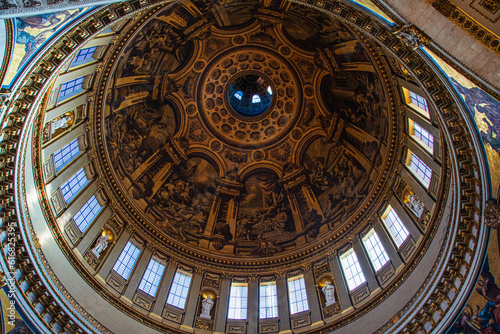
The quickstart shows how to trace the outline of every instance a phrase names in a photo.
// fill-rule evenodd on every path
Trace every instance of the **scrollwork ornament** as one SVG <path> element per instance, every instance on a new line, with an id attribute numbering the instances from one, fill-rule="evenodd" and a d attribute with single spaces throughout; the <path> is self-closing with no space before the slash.
<path id="1" fill-rule="evenodd" d="M 488 200 L 486 203 L 485 211 L 484 212 L 485 224 L 490 227 L 496 228 L 500 228 L 500 206 L 493 200 Z"/>
<path id="2" fill-rule="evenodd" d="M 406 46 L 410 47 L 415 50 L 421 45 L 426 45 L 429 41 L 428 37 L 427 37 L 414 26 L 410 24 L 406 24 L 398 30 L 392 33 L 397 37 L 402 40 L 402 41 Z"/>

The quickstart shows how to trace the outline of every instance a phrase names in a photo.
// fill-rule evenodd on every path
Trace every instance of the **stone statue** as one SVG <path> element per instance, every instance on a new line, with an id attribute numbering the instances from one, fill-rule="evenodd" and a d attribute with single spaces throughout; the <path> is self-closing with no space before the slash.
<path id="1" fill-rule="evenodd" d="M 412 25 L 405 25 L 400 29 L 394 32 L 393 34 L 403 41 L 403 43 L 412 48 L 416 49 L 421 43 L 419 36 L 411 26 Z"/>
<path id="2" fill-rule="evenodd" d="M 59 129 L 63 129 L 63 130 L 68 128 L 70 123 L 72 119 L 72 116 L 67 114 L 65 114 L 59 117 L 59 118 L 52 121 L 52 127 L 51 134 L 53 134 Z"/>
<path id="3" fill-rule="evenodd" d="M 333 304 L 336 302 L 335 297 L 335 287 L 332 285 L 327 281 L 322 289 L 323 292 L 326 300 L 326 306 L 328 306 Z"/>
<path id="4" fill-rule="evenodd" d="M 422 214 L 424 209 L 424 205 L 416 195 L 411 195 L 411 194 L 408 196 L 409 200 L 406 204 L 415 214 L 418 218 L 420 218 Z"/>
<path id="5" fill-rule="evenodd" d="M 202 310 L 200 315 L 200 319 L 201 318 L 211 319 L 210 312 L 213 306 L 214 302 L 211 298 L 211 295 L 207 295 L 207 296 L 202 302 Z"/>
<path id="6" fill-rule="evenodd" d="M 109 235 L 101 235 L 97 241 L 92 251 L 97 258 L 99 258 L 100 254 L 107 248 L 108 244 Z"/>

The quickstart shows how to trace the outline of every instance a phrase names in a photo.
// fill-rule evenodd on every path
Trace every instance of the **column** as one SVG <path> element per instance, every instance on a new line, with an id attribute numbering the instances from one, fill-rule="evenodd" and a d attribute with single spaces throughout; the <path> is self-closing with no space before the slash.
<path id="1" fill-rule="evenodd" d="M 411 189 L 424 204 L 428 209 L 432 208 L 435 202 L 434 201 L 427 192 L 427 189 L 423 188 L 422 186 L 415 178 L 407 169 L 403 169 L 401 173 L 401 178 L 409 185 Z"/>
<path id="2" fill-rule="evenodd" d="M 97 183 L 92 182 L 87 185 L 84 189 L 73 198 L 70 205 L 65 209 L 61 215 L 57 220 L 58 226 L 61 228 L 68 223 L 90 198 L 95 194 L 98 189 Z"/>
<path id="3" fill-rule="evenodd" d="M 82 239 L 78 245 L 77 250 L 82 254 L 89 248 L 97 235 L 101 233 L 102 228 L 106 223 L 111 216 L 111 211 L 108 207 L 104 207 L 95 220 L 87 229 Z"/>
<path id="4" fill-rule="evenodd" d="M 46 118 L 47 120 L 51 120 L 64 113 L 69 111 L 73 108 L 83 104 L 87 103 L 87 95 L 85 94 L 86 95 L 81 95 L 75 98 L 65 102 L 57 105 L 57 106 L 52 108 L 46 112 Z M 82 126 L 84 127 L 83 123 Z"/>
<path id="5" fill-rule="evenodd" d="M 83 123 L 78 126 L 70 131 L 59 137 L 43 149 L 43 154 L 45 159 L 70 142 L 81 135 L 85 132 L 85 127 Z M 76 119 L 76 114 L 75 117 Z"/>
<path id="6" fill-rule="evenodd" d="M 311 317 L 311 325 L 313 329 L 316 326 L 324 324 L 322 317 L 322 313 L 321 308 L 320 301 L 318 297 L 314 275 L 311 267 L 304 269 L 303 275 L 308 301 L 309 308 Z"/>
<path id="7" fill-rule="evenodd" d="M 409 149 L 421 159 L 432 171 L 438 175 L 440 174 L 440 169 L 441 169 L 439 165 L 433 158 L 428 151 L 424 150 L 421 146 L 414 141 L 412 140 L 407 140 L 407 144 L 408 148 Z"/>
<path id="8" fill-rule="evenodd" d="M 257 334 L 259 331 L 259 325 L 258 327 L 259 319 L 259 282 L 256 277 L 251 277 L 248 283 L 248 294 L 247 317 L 248 322 L 247 329 L 247 334 Z"/>
<path id="9" fill-rule="evenodd" d="M 218 250 L 224 249 L 225 252 L 233 253 L 233 245 L 225 245 L 231 240 L 228 236 L 232 235 L 232 240 L 235 240 L 236 232 L 236 227 L 239 203 L 238 198 L 244 189 L 244 185 L 239 182 L 226 178 L 216 180 L 217 187 L 216 196 L 213 202 L 212 207 L 207 222 L 204 233 L 206 236 L 221 235 L 220 239 L 215 240 L 210 243 L 211 246 Z M 200 240 L 200 246 L 208 247 L 209 243 L 207 240 Z"/>
<path id="10" fill-rule="evenodd" d="M 46 190 L 47 194 L 51 194 L 55 191 L 74 174 L 81 168 L 83 167 L 90 161 L 87 153 L 84 153 L 75 158 L 75 159 L 72 163 L 60 172 L 50 183 L 46 184 Z"/>
<path id="11" fill-rule="evenodd" d="M 338 256 L 334 256 L 330 261 L 332 272 L 334 276 L 335 287 L 337 291 L 339 297 L 342 310 L 345 310 L 353 306 L 352 305 L 349 294 L 349 290 L 343 277 L 343 272 L 338 259 Z"/>
<path id="12" fill-rule="evenodd" d="M 123 296 L 124 297 L 131 301 L 138 287 L 142 277 L 146 269 L 151 258 L 152 252 L 151 248 L 143 248 L 140 255 L 139 261 L 135 264 L 135 268 L 133 270 L 132 275 L 129 279 L 128 285 Z"/>
<path id="13" fill-rule="evenodd" d="M 407 229 L 414 240 L 416 242 L 417 242 L 422 234 L 421 232 L 415 223 L 405 210 L 403 208 L 397 199 L 393 196 L 389 199 L 389 203 L 393 209 L 397 214 L 401 220 L 403 224 Z"/>
<path id="14" fill-rule="evenodd" d="M 163 313 L 163 310 L 165 306 L 173 279 L 177 269 L 177 262 L 173 261 L 168 261 L 165 271 L 164 276 L 158 289 L 158 294 L 152 312 L 160 316 L 161 317 Z"/>
<path id="15" fill-rule="evenodd" d="M 112 269 L 120 254 L 129 240 L 130 236 L 130 233 L 126 228 L 122 233 L 120 238 L 117 241 L 115 245 L 106 259 L 100 270 L 98 274 L 101 278 L 106 278 Z"/>
<path id="16" fill-rule="evenodd" d="M 290 308 L 288 298 L 287 279 L 285 274 L 278 276 L 276 283 L 277 292 L 278 306 L 279 326 L 279 330 L 280 334 L 287 333 L 291 333 L 290 318 Z"/>
<path id="17" fill-rule="evenodd" d="M 219 298 L 217 308 L 217 312 L 215 324 L 215 332 L 221 333 L 225 333 L 226 329 L 226 323 L 229 300 L 230 283 L 230 279 L 224 276 L 221 281 L 221 285 Z"/>
<path id="18" fill-rule="evenodd" d="M 193 323 L 196 316 L 197 304 L 203 276 L 203 273 L 200 271 L 195 271 L 194 276 L 193 274 L 191 286 L 188 298 L 186 302 L 185 313 L 182 325 L 181 324 L 181 329 L 185 329 L 189 331 L 193 331 L 192 330 Z"/>
<path id="19" fill-rule="evenodd" d="M 361 268 L 367 282 L 370 293 L 376 290 L 379 286 L 369 259 L 362 244 L 360 240 L 359 240 L 353 244 L 353 247 L 359 262 Z"/>
<path id="20" fill-rule="evenodd" d="M 391 261 L 396 271 L 402 263 L 403 263 L 399 254 L 392 241 L 390 236 L 380 220 L 376 220 L 373 227 Z"/>
<path id="21" fill-rule="evenodd" d="M 304 173 L 304 168 L 299 168 L 287 174 L 280 180 L 284 185 L 290 204 L 292 213 L 294 220 L 296 232 L 300 233 L 306 229 L 308 229 L 308 236 L 314 238 L 321 232 L 325 232 L 329 229 L 327 225 L 320 226 L 323 219 L 323 213 L 317 199 L 312 190 Z M 306 242 L 305 236 L 301 236 L 294 242 L 301 244 Z"/>

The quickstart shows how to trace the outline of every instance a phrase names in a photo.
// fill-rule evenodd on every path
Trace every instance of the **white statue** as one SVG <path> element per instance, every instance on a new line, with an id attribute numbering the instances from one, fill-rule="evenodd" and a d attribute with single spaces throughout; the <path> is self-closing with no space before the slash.
<path id="1" fill-rule="evenodd" d="M 200 319 L 201 318 L 211 319 L 210 312 L 213 306 L 214 302 L 215 301 L 211 300 L 211 295 L 207 295 L 207 296 L 202 302 L 202 310 L 200 315 Z"/>
<path id="2" fill-rule="evenodd" d="M 322 289 L 323 292 L 326 300 L 326 306 L 327 306 L 334 304 L 336 302 L 335 297 L 335 289 L 334 285 L 331 285 L 330 282 L 327 281 Z"/>
<path id="3" fill-rule="evenodd" d="M 97 241 L 92 251 L 96 256 L 98 259 L 100 255 L 106 248 L 107 248 L 108 244 L 109 235 L 105 234 L 107 235 L 101 235 Z"/>
<path id="4" fill-rule="evenodd" d="M 424 210 L 424 204 L 418 199 L 416 195 L 411 195 L 411 194 L 408 196 L 409 200 L 406 204 L 415 214 L 418 218 L 420 218 Z"/>
<path id="5" fill-rule="evenodd" d="M 56 130 L 61 129 L 67 129 L 69 126 L 70 121 L 71 123 L 72 116 L 67 114 L 65 114 L 59 117 L 59 118 L 52 121 L 52 127 L 51 134 L 54 134 Z"/>

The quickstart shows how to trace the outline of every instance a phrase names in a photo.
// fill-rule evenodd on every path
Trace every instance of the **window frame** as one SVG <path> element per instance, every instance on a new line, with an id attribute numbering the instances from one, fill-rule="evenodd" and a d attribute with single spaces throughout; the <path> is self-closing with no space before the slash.
<path id="1" fill-rule="evenodd" d="M 381 269 L 389 262 L 390 262 L 390 258 L 386 251 L 384 246 L 373 227 L 362 237 L 362 242 L 365 250 L 369 258 L 373 268 L 376 273 Z M 383 260 L 380 259 L 383 258 Z M 385 262 L 382 261 L 385 260 Z"/>
<path id="2" fill-rule="evenodd" d="M 178 269 L 174 275 L 174 277 L 170 286 L 168 295 L 165 303 L 170 306 L 176 307 L 176 308 L 184 310 L 186 306 L 187 299 L 189 296 L 192 280 L 192 274 L 182 270 Z M 183 300 L 183 304 L 181 308 L 178 304 L 174 304 L 175 298 L 179 298 L 179 301 Z M 180 281 L 180 276 L 184 276 L 182 284 L 178 282 Z M 189 280 L 187 286 L 184 284 L 187 278 Z M 180 295 L 176 295 L 180 288 Z M 183 296 L 183 291 L 186 291 L 185 296 Z M 175 287 L 175 292 L 172 291 Z M 176 278 L 179 277 L 179 279 Z"/>
<path id="3" fill-rule="evenodd" d="M 87 229 L 95 220 L 101 211 L 102 207 L 98 201 L 94 193 L 73 217 L 73 220 L 77 226 L 81 233 L 84 233 Z M 79 219 L 80 215 L 82 218 L 82 220 Z M 99 208 L 96 211 L 95 208 Z"/>
<path id="4" fill-rule="evenodd" d="M 411 138 L 430 154 L 432 155 L 434 151 L 434 136 L 427 130 L 414 120 L 408 117 L 409 129 L 409 134 Z"/>
<path id="5" fill-rule="evenodd" d="M 340 255 L 339 258 L 340 263 L 344 278 L 347 284 L 350 293 L 367 281 L 360 264 L 356 253 L 353 247 L 351 247 Z M 353 274 L 352 268 L 356 269 L 356 272 Z M 346 259 L 347 263 L 344 260 Z M 349 262 L 352 260 L 352 263 Z"/>
<path id="6" fill-rule="evenodd" d="M 78 141 L 78 137 L 66 144 L 62 147 L 55 151 L 53 155 L 54 165 L 56 172 L 60 171 L 68 164 L 78 156 L 79 156 L 82 151 L 80 150 Z M 58 165 L 59 161 L 63 162 Z M 57 157 L 59 154 L 60 158 Z"/>
<path id="7" fill-rule="evenodd" d="M 395 245 L 398 250 L 410 236 L 410 234 L 408 230 L 397 213 L 389 204 L 381 218 L 384 225 Z M 397 219 L 393 220 L 391 217 L 388 224 L 387 219 L 392 213 Z M 394 222 L 399 222 L 399 229 L 393 229 L 393 226 L 395 226 Z M 406 235 L 402 239 L 400 231 L 406 231 Z M 401 242 L 398 241 L 398 238 L 401 239 Z"/>
<path id="8" fill-rule="evenodd" d="M 230 289 L 228 307 L 227 320 L 246 320 L 248 316 L 248 283 L 231 282 Z M 240 295 L 241 292 L 245 292 L 243 293 Z"/>
<path id="9" fill-rule="evenodd" d="M 155 258 L 151 258 L 146 268 L 140 281 L 137 289 L 148 295 L 154 298 L 156 295 L 160 286 L 165 270 L 166 266 L 162 262 Z M 158 271 L 158 268 L 161 268 L 161 271 Z"/>
<path id="10" fill-rule="evenodd" d="M 94 60 L 93 56 L 96 51 L 98 47 L 99 46 L 93 46 L 91 47 L 84 48 L 79 50 L 78 54 L 77 54 L 72 62 L 72 66 L 76 66 L 84 64 L 90 62 L 90 61 L 83 62 L 88 59 L 91 58 Z M 83 55 L 83 58 L 79 59 L 79 57 L 82 57 L 82 52 L 85 51 L 85 55 Z M 89 50 L 91 50 L 89 49 L 94 49 L 90 52 L 86 51 Z"/>
<path id="11" fill-rule="evenodd" d="M 425 118 L 429 120 L 431 119 L 430 110 L 429 106 L 427 102 L 427 99 L 419 94 L 405 87 L 401 87 L 403 92 L 404 99 L 406 104 L 418 113 L 425 117 Z M 419 98 L 424 100 L 425 102 L 425 109 L 420 106 L 418 102 L 419 102 Z M 415 104 L 414 101 L 418 101 Z"/>
<path id="12" fill-rule="evenodd" d="M 58 97 L 58 101 L 62 101 L 67 99 L 83 91 L 82 87 L 86 76 L 82 76 L 77 78 L 73 79 L 61 84 Z M 68 85 L 71 84 L 70 88 Z"/>
<path id="13" fill-rule="evenodd" d="M 412 174 L 422 185 L 425 189 L 429 189 L 430 184 L 432 179 L 433 171 L 423 160 L 419 158 L 417 154 L 410 150 L 408 150 L 407 153 L 406 165 Z"/>
<path id="14" fill-rule="evenodd" d="M 290 311 L 290 315 L 291 315 L 307 311 L 309 311 L 309 303 L 306 289 L 305 284 L 305 280 L 303 274 L 287 278 L 288 296 Z M 295 289 L 297 284 L 299 285 L 298 289 Z M 304 308 L 304 300 L 307 307 Z M 298 307 L 299 303 L 301 307 Z"/>
<path id="15" fill-rule="evenodd" d="M 278 308 L 277 292 L 277 288 L 276 281 L 269 282 L 259 282 L 259 319 L 263 320 L 264 319 L 268 319 L 275 318 L 279 317 Z M 267 291 L 272 290 L 270 295 L 267 293 L 263 294 L 263 291 Z M 269 287 L 274 287 L 273 289 L 269 289 Z M 267 301 L 272 301 L 269 303 L 265 302 Z M 271 316 L 268 315 L 270 312 Z"/>
<path id="16" fill-rule="evenodd" d="M 126 281 L 129 279 L 135 267 L 142 252 L 142 250 L 130 240 L 129 240 L 125 246 L 122 250 L 118 258 L 114 264 L 112 270 Z M 119 270 L 122 265 L 124 268 L 121 274 Z M 123 258 L 127 258 L 127 263 L 125 264 Z M 127 269 L 128 271 L 126 275 L 123 274 Z M 133 258 L 132 262 L 129 260 Z M 132 257 L 135 256 L 135 258 Z"/>
<path id="17" fill-rule="evenodd" d="M 78 171 L 74 173 L 71 177 L 62 184 L 61 183 L 60 189 L 61 193 L 66 204 L 69 204 L 85 187 L 91 181 L 87 177 L 83 166 Z M 69 193 L 71 193 L 69 197 L 65 197 Z M 65 188 L 66 186 L 70 187 L 66 190 Z M 77 183 L 72 185 L 72 182 L 76 182 Z M 85 181 L 82 180 L 84 176 Z M 78 186 L 78 189 L 75 187 Z"/>

